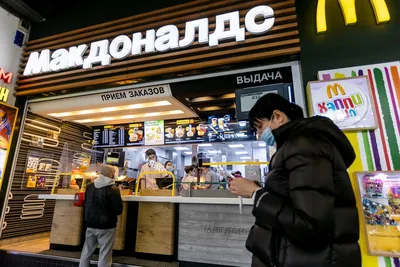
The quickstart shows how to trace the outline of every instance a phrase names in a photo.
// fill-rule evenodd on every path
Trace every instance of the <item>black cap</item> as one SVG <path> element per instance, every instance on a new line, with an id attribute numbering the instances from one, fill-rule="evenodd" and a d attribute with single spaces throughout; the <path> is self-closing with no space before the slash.
<path id="1" fill-rule="evenodd" d="M 151 155 L 156 155 L 156 153 L 154 149 L 148 149 L 145 153 L 147 157 Z"/>

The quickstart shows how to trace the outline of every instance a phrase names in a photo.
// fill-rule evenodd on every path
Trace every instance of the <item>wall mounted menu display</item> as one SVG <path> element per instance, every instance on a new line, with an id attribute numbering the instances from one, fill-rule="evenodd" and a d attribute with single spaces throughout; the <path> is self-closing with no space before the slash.
<path id="1" fill-rule="evenodd" d="M 97 127 L 93 129 L 93 134 L 94 146 L 101 147 L 113 147 L 124 146 L 125 144 L 125 126 L 123 125 L 119 125 L 115 126 L 111 126 Z"/>
<path id="2" fill-rule="evenodd" d="M 159 120 L 155 121 L 149 121 L 145 122 L 145 144 L 146 146 L 151 145 L 163 145 L 164 143 L 164 121 L 162 120 Z"/>
<path id="3" fill-rule="evenodd" d="M 208 141 L 211 142 L 236 141 L 247 141 L 256 140 L 255 132 L 252 132 L 248 122 L 246 121 L 232 121 L 230 115 L 226 115 L 223 117 L 218 117 L 210 116 L 209 118 Z"/>
<path id="4" fill-rule="evenodd" d="M 207 125 L 202 123 L 198 120 L 194 119 L 184 119 L 186 120 L 181 120 L 165 121 L 164 127 L 165 131 L 165 144 L 188 143 L 201 142 L 205 141 L 205 139 L 207 132 Z"/>
<path id="5" fill-rule="evenodd" d="M 144 144 L 144 124 L 142 123 L 137 123 L 135 124 L 129 124 L 125 129 L 125 142 L 126 146 L 139 146 Z"/>

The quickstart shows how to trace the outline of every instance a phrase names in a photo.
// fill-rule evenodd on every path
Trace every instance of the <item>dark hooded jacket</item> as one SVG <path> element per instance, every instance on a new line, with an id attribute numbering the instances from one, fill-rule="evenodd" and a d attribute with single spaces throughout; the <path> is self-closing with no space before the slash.
<path id="1" fill-rule="evenodd" d="M 327 266 L 350 267 L 361 267 L 361 256 L 358 242 L 359 236 L 359 223 L 355 197 L 348 174 L 346 169 L 354 162 L 355 154 L 351 144 L 339 128 L 329 119 L 322 117 L 314 117 L 306 119 L 292 121 L 273 131 L 278 150 L 271 161 L 271 169 L 268 175 L 265 188 L 256 192 L 253 213 L 256 219 L 245 246 L 253 253 L 253 266 L 282 267 L 323 267 Z"/>

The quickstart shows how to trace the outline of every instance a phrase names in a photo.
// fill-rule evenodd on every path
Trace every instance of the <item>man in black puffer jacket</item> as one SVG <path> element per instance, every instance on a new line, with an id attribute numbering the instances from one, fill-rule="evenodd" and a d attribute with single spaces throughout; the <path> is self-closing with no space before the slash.
<path id="1" fill-rule="evenodd" d="M 277 151 L 272 160 L 265 188 L 261 189 L 252 182 L 245 179 L 236 179 L 230 184 L 233 193 L 246 197 L 252 196 L 254 200 L 253 214 L 256 219 L 245 246 L 253 253 L 253 267 L 326 267 L 330 266 L 345 267 L 361 267 L 361 256 L 358 242 L 359 236 L 359 223 L 355 197 L 347 171 L 355 158 L 355 153 L 349 141 L 339 128 L 328 118 L 318 117 L 304 119 L 301 108 L 274 94 L 268 94 L 260 99 L 250 112 L 250 122 L 258 132 L 261 140 L 265 141 L 269 146 L 276 144 Z"/>
<path id="2" fill-rule="evenodd" d="M 100 177 L 95 180 L 93 184 L 88 185 L 85 195 L 85 220 L 87 227 L 85 244 L 83 248 L 79 267 L 90 267 L 90 259 L 99 244 L 100 252 L 98 264 L 99 267 L 111 267 L 112 263 L 112 250 L 114 242 L 116 224 L 117 226 L 118 216 L 123 212 L 123 206 L 121 196 L 119 190 L 115 185 L 115 181 L 114 180 L 116 171 L 113 166 L 104 165 L 102 168 Z"/>

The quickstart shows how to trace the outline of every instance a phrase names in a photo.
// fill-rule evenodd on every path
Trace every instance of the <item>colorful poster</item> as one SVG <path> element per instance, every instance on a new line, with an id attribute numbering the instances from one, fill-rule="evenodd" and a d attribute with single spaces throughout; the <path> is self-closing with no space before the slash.
<path id="1" fill-rule="evenodd" d="M 16 107 L 9 106 L 3 103 L 0 103 L 0 189 L 3 180 L 4 170 L 6 166 L 10 147 L 11 142 L 15 126 L 16 119 L 18 111 Z"/>
<path id="2" fill-rule="evenodd" d="M 330 81 L 323 81 L 309 82 L 307 89 L 309 103 L 310 115 L 314 116 L 317 115 L 324 116 L 330 118 L 340 129 L 345 130 L 376 129 L 377 127 L 374 104 L 371 97 L 370 86 L 367 75 L 362 77 L 358 77 L 343 79 L 338 79 Z"/>
<path id="3" fill-rule="evenodd" d="M 366 131 L 358 132 L 356 136 L 350 136 L 355 140 L 353 146 L 360 149 L 360 158 L 363 168 L 362 170 L 374 171 L 375 170 L 400 170 L 400 62 L 386 63 L 323 71 L 318 72 L 319 80 L 340 79 L 346 77 L 354 77 L 368 75 L 371 84 L 372 98 L 376 108 L 378 127 L 375 131 Z"/>
<path id="4" fill-rule="evenodd" d="M 360 201 L 362 204 L 361 216 L 363 221 L 368 250 L 371 255 L 388 256 L 396 257 L 400 255 L 400 224 L 400 172 L 360 172 L 355 175 L 359 191 Z"/>
<path id="5" fill-rule="evenodd" d="M 346 132 L 346 135 L 353 146 L 357 155 L 355 162 L 349 169 L 349 173 L 352 175 L 357 171 L 363 171 L 400 170 L 400 91 L 400 61 L 346 68 L 321 71 L 318 73 L 320 80 L 338 79 L 348 77 L 354 77 L 368 75 L 370 81 L 372 94 L 372 99 L 375 104 L 378 126 L 377 130 L 371 131 Z M 399 258 L 393 257 L 377 257 L 369 256 L 365 238 L 362 234 L 360 237 L 360 244 L 362 248 L 363 265 L 374 267 L 396 267 L 400 266 L 400 262 Z M 357 205 L 361 206 L 360 201 Z M 361 228 L 364 230 L 362 224 Z"/>
<path id="6" fill-rule="evenodd" d="M 164 143 L 164 122 L 163 120 L 160 120 L 156 121 L 149 121 L 145 122 L 145 144 L 146 146 L 153 145 L 163 145 Z"/>

